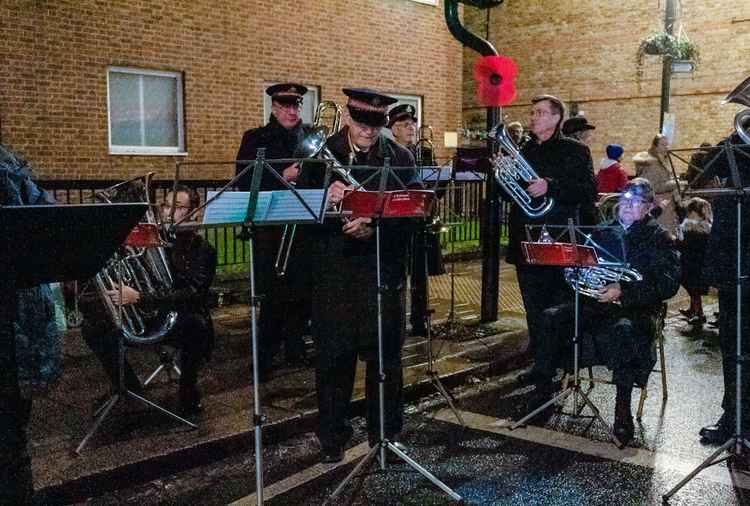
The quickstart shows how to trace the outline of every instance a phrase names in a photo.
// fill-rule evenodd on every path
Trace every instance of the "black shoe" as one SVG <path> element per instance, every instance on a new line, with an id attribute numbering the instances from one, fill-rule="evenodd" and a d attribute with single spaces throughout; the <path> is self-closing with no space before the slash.
<path id="1" fill-rule="evenodd" d="M 719 328 L 720 323 L 718 318 L 714 320 L 708 322 L 708 325 L 714 328 Z"/>
<path id="2" fill-rule="evenodd" d="M 521 386 L 529 385 L 543 381 L 545 378 L 532 369 L 527 371 L 521 372 L 516 378 L 516 383 Z"/>
<path id="3" fill-rule="evenodd" d="M 547 382 L 537 384 L 533 392 L 532 391 L 527 402 L 527 413 L 533 412 L 552 399 L 552 384 Z M 554 412 L 554 403 L 548 406 L 537 414 L 534 418 L 539 422 L 544 423 L 550 419 Z"/>
<path id="4" fill-rule="evenodd" d="M 320 462 L 324 464 L 334 464 L 343 461 L 344 457 L 344 451 L 342 447 L 336 447 L 334 448 L 325 448 L 321 450 L 320 457 Z"/>
<path id="5" fill-rule="evenodd" d="M 705 315 L 701 314 L 700 315 L 696 314 L 695 314 L 688 319 L 687 323 L 693 326 L 698 326 L 702 325 L 706 323 L 706 319 Z"/>
<path id="6" fill-rule="evenodd" d="M 727 441 L 732 435 L 732 425 L 723 415 L 717 422 L 716 424 L 706 426 L 700 429 L 699 434 L 703 442 L 710 444 L 721 444 Z"/>
<path id="7" fill-rule="evenodd" d="M 688 308 L 689 309 L 679 309 L 679 312 L 685 317 L 689 319 L 694 315 L 694 314 L 692 310 Z"/>
<path id="8" fill-rule="evenodd" d="M 616 416 L 614 425 L 613 432 L 620 444 L 621 449 L 625 447 L 633 439 L 634 433 L 634 424 L 632 416 Z"/>

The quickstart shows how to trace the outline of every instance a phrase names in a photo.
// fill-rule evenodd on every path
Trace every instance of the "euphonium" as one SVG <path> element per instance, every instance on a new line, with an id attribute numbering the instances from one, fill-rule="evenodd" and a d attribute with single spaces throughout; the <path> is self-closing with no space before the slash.
<path id="1" fill-rule="evenodd" d="M 110 299 L 105 292 L 109 290 L 116 290 L 121 278 L 122 284 L 133 288 L 142 293 L 150 293 L 163 290 L 171 290 L 173 279 L 164 247 L 154 247 L 138 248 L 123 244 L 93 280 L 113 322 L 121 327 L 126 340 L 136 344 L 146 344 L 159 342 L 173 329 L 177 322 L 177 312 L 171 311 L 163 315 L 156 311 L 146 311 L 136 305 L 122 305 L 122 322 L 120 322 L 120 310 Z M 153 172 L 145 176 L 132 179 L 97 192 L 96 198 L 107 203 L 137 201 L 150 203 L 149 185 Z M 158 225 L 157 213 L 152 212 L 154 208 L 150 205 L 145 217 L 147 223 Z M 144 179 L 144 185 L 136 185 L 136 179 Z M 138 195 L 130 194 L 130 190 L 136 190 Z"/>
<path id="2" fill-rule="evenodd" d="M 515 144 L 506 131 L 502 123 L 491 132 L 500 146 L 507 154 L 497 156 L 494 162 L 494 174 L 498 183 L 517 204 L 526 215 L 532 218 L 541 217 L 551 210 L 555 203 L 554 198 L 543 197 L 540 204 L 534 205 L 533 198 L 526 190 L 526 186 L 521 184 L 522 182 L 527 184 L 533 179 L 537 179 L 538 175 L 528 162 L 523 158 Z"/>
<path id="3" fill-rule="evenodd" d="M 642 281 L 642 275 L 635 270 L 618 265 L 610 265 L 606 262 L 600 262 L 598 266 L 593 266 L 581 268 L 574 268 L 568 267 L 564 269 L 564 276 L 568 284 L 582 294 L 594 298 L 598 298 L 599 293 L 599 289 L 609 284 L 624 282 Z"/>
<path id="4" fill-rule="evenodd" d="M 741 83 L 724 99 L 722 103 L 736 103 L 750 108 L 750 76 Z M 750 133 L 747 132 L 750 125 L 750 109 L 745 109 L 736 114 L 734 121 L 734 127 L 739 137 L 743 140 L 745 144 L 750 144 Z"/>

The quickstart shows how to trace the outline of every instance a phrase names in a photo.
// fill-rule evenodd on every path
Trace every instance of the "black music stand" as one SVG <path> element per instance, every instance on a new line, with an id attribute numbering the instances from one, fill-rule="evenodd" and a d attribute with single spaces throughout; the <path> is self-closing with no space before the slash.
<path id="1" fill-rule="evenodd" d="M 308 224 L 322 222 L 326 204 L 327 194 L 326 190 L 297 190 L 279 176 L 270 164 L 299 162 L 299 159 L 265 159 L 265 148 L 259 148 L 256 160 L 248 162 L 253 169 L 250 191 L 242 192 L 225 191 L 229 185 L 217 192 L 209 192 L 204 220 L 205 225 L 224 226 L 228 224 L 242 224 L 246 231 L 249 242 L 249 266 L 253 384 L 253 415 L 256 480 L 256 502 L 260 506 L 264 503 L 263 495 L 264 487 L 262 445 L 262 427 L 266 419 L 261 411 L 257 333 L 257 313 L 262 297 L 256 294 L 254 251 L 255 228 L 260 226 Z M 269 171 L 278 179 L 284 183 L 288 190 L 259 191 L 262 175 L 265 171 Z M 326 181 L 330 176 L 330 165 L 327 165 Z M 238 174 L 235 179 L 242 175 Z"/>
<path id="2" fill-rule="evenodd" d="M 385 393 L 384 380 L 385 382 L 383 351 L 383 318 L 382 299 L 385 288 L 382 282 L 381 271 L 381 234 L 382 220 L 391 218 L 386 211 L 387 201 L 385 193 L 386 183 L 390 175 L 394 176 L 396 180 L 400 181 L 389 165 L 390 159 L 386 158 L 383 167 L 367 167 L 375 172 L 360 184 L 364 185 L 373 178 L 379 175 L 380 181 L 377 200 L 379 204 L 370 215 L 375 226 L 376 248 L 376 253 L 378 325 L 378 364 L 379 426 L 379 439 L 369 452 L 342 481 L 328 499 L 334 499 L 339 495 L 349 481 L 367 464 L 378 455 L 381 470 L 386 471 L 386 451 L 390 450 L 400 459 L 417 471 L 456 501 L 462 501 L 463 498 L 388 440 L 385 434 Z M 425 217 L 425 212 L 420 215 L 407 216 L 403 215 L 397 217 Z"/>
<path id="3" fill-rule="evenodd" d="M 575 226 L 570 219 L 568 225 L 526 225 L 527 241 L 521 243 L 529 265 L 547 265 L 573 268 L 572 280 L 577 281 L 580 277 L 583 268 L 599 265 L 598 251 L 604 251 L 610 266 L 625 266 L 626 264 L 616 261 L 618 254 L 604 249 L 592 239 L 592 235 L 585 232 L 616 227 L 607 227 Z M 577 282 L 572 283 L 574 294 L 574 324 L 572 344 L 573 352 L 573 383 L 568 385 L 558 394 L 517 421 L 503 426 L 511 430 L 518 428 L 552 405 L 559 402 L 561 406 L 572 393 L 574 397 L 574 411 L 571 416 L 580 416 L 578 396 L 582 398 L 585 406 L 589 407 L 594 415 L 608 430 L 610 436 L 617 446 L 623 448 L 622 444 L 617 438 L 609 425 L 602 417 L 599 410 L 580 386 L 579 369 L 580 311 L 580 288 Z M 548 229 L 561 230 L 563 235 L 568 234 L 569 243 L 558 242 L 551 236 L 546 236 Z M 539 229 L 542 237 L 539 243 L 531 241 L 531 229 Z M 577 235 L 584 237 L 584 244 L 578 244 Z"/>
<path id="4" fill-rule="evenodd" d="M 730 175 L 727 179 L 728 188 L 695 190 L 688 193 L 693 195 L 716 196 L 722 196 L 731 195 L 735 196 L 737 217 L 736 228 L 736 275 L 735 279 L 736 289 L 736 352 L 735 431 L 730 438 L 662 497 L 664 503 L 667 503 L 672 496 L 704 469 L 727 460 L 731 462 L 735 459 L 742 458 L 750 448 L 750 442 L 747 437 L 747 433 L 742 429 L 742 364 L 748 360 L 742 353 L 742 284 L 747 281 L 747 274 L 742 275 L 742 226 L 743 201 L 750 192 L 750 187 L 743 187 L 737 164 L 735 150 L 741 156 L 748 157 L 748 144 L 732 144 L 728 138 L 724 143 L 721 150 L 705 167 L 704 173 L 695 179 L 706 180 L 715 175 L 719 167 L 714 164 L 722 152 L 726 157 Z M 728 451 L 729 455 L 719 458 L 724 452 Z M 748 79 L 740 85 L 747 83 Z M 690 183 L 695 184 L 697 180 Z"/>

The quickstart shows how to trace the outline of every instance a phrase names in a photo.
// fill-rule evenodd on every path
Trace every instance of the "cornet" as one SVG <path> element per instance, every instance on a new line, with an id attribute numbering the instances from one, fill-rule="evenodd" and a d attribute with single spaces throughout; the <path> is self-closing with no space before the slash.
<path id="1" fill-rule="evenodd" d="M 526 215 L 532 218 L 541 217 L 551 210 L 555 203 L 554 198 L 543 197 L 541 203 L 537 205 L 533 204 L 533 197 L 526 191 L 526 186 L 522 186 L 521 182 L 528 184 L 533 179 L 537 179 L 538 175 L 528 162 L 523 158 L 515 144 L 506 131 L 504 125 L 500 123 L 491 134 L 495 136 L 496 141 L 507 154 L 497 156 L 493 162 L 494 174 L 498 183 L 517 204 Z"/>

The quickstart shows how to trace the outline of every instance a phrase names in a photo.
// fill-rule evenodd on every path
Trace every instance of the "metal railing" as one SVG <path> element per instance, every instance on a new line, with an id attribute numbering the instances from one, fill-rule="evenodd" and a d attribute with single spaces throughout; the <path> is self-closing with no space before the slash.
<path id="1" fill-rule="evenodd" d="M 455 225 L 441 235 L 441 243 L 444 249 L 450 251 L 450 243 L 464 243 L 463 251 L 480 250 L 481 230 L 480 222 L 481 208 L 485 193 L 484 180 L 456 182 L 453 189 L 446 189 L 444 196 L 439 200 L 438 211 L 443 223 Z M 248 260 L 249 247 L 248 243 L 238 238 L 242 227 L 229 227 L 219 228 L 204 228 L 201 233 L 217 250 L 218 265 L 223 271 L 233 270 L 242 271 Z M 64 179 L 38 180 L 40 186 L 50 192 L 59 203 L 90 203 L 95 201 L 94 192 L 120 182 L 120 180 L 86 179 L 68 180 Z M 196 189 L 204 202 L 208 191 L 219 189 L 229 181 L 228 179 L 218 180 L 194 180 L 181 180 L 181 183 Z M 172 186 L 172 180 L 152 180 L 153 196 L 154 202 L 161 202 L 166 194 Z M 501 237 L 507 237 L 507 220 L 502 219 Z M 507 211 L 507 204 L 502 208 Z"/>

